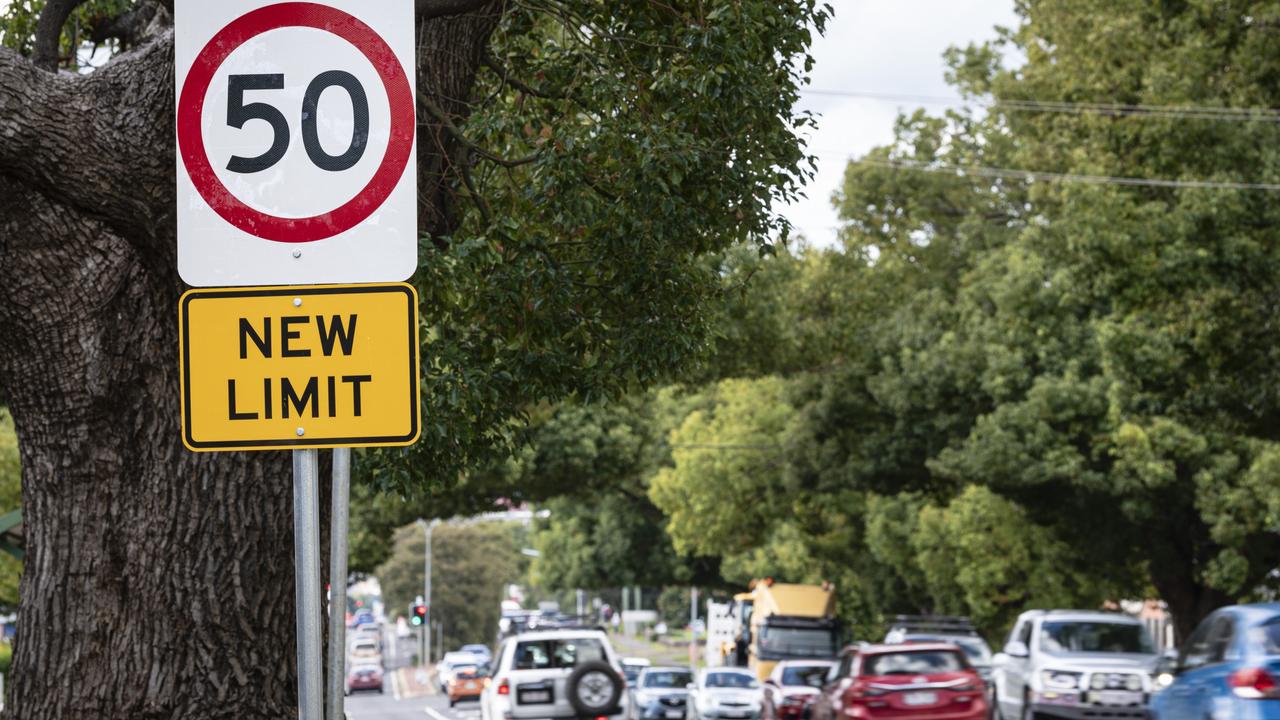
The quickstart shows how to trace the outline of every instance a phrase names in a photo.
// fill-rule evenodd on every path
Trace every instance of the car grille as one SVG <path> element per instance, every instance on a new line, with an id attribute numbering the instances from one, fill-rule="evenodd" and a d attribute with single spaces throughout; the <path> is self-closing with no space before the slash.
<path id="1" fill-rule="evenodd" d="M 721 703 L 722 706 L 729 707 L 745 707 L 749 706 L 749 703 L 743 702 L 730 701 Z"/>
<path id="2" fill-rule="evenodd" d="M 1083 712 L 1083 717 L 1090 718 L 1124 720 L 1146 720 L 1149 716 L 1146 710 L 1139 708 L 1128 707 L 1130 708 L 1086 708 Z"/>
<path id="3" fill-rule="evenodd" d="M 1121 673 L 1110 673 L 1105 675 L 1106 679 L 1105 689 L 1124 690 L 1128 690 L 1127 681 L 1134 675 Z M 1138 680 L 1141 681 L 1140 675 Z"/>
<path id="4" fill-rule="evenodd" d="M 664 697 L 659 699 L 660 704 L 670 707 L 685 707 L 685 699 L 682 697 Z"/>

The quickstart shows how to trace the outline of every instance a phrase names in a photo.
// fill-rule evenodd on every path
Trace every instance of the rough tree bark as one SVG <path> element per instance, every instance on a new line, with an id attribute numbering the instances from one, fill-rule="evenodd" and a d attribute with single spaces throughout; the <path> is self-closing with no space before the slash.
<path id="1" fill-rule="evenodd" d="M 27 719 L 280 718 L 295 714 L 291 476 L 287 453 L 194 455 L 181 446 L 179 433 L 176 325 L 177 299 L 183 288 L 175 268 L 172 36 L 166 34 L 86 77 L 46 72 L 8 50 L 0 49 L 0 383 L 17 423 L 23 469 L 27 563 L 21 586 L 20 623 L 6 716 Z M 460 114 L 503 5 L 501 1 L 419 0 L 419 89 Z M 453 143 L 429 123 L 421 123 L 419 145 L 422 230 L 439 233 L 450 228 Z"/>

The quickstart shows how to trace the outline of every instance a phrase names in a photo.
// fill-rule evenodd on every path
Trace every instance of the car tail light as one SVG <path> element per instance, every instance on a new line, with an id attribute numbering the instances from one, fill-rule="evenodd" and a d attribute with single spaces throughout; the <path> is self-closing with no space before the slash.
<path id="1" fill-rule="evenodd" d="M 1275 699 L 1280 698 L 1280 686 L 1267 670 L 1260 668 L 1246 668 L 1234 672 L 1228 679 L 1228 683 L 1236 697 L 1248 699 Z"/>
<path id="2" fill-rule="evenodd" d="M 981 691 L 985 686 L 980 676 L 975 673 L 966 679 L 969 681 L 965 684 L 950 689 L 956 692 L 974 692 Z"/>
<path id="3" fill-rule="evenodd" d="M 862 701 L 868 698 L 876 698 L 887 694 L 888 691 L 874 688 L 858 683 L 854 683 L 849 689 L 846 695 L 847 699 L 854 702 Z"/>
<path id="4" fill-rule="evenodd" d="M 503 679 L 499 684 L 496 691 L 498 695 L 510 695 L 510 686 L 507 680 Z"/>

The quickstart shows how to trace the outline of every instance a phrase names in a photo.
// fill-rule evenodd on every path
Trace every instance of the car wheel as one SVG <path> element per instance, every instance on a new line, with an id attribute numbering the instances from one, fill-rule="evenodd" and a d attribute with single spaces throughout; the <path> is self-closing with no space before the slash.
<path id="1" fill-rule="evenodd" d="M 576 667 L 567 680 L 566 691 L 570 704 L 577 713 L 586 716 L 612 715 L 618 711 L 625 685 L 624 681 L 608 663 L 598 661 L 583 663 Z"/>

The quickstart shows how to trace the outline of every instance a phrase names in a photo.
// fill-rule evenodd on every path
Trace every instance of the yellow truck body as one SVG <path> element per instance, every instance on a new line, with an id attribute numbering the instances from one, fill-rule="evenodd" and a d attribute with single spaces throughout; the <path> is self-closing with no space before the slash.
<path id="1" fill-rule="evenodd" d="M 835 657 L 839 650 L 840 627 L 835 612 L 835 590 L 830 584 L 812 585 L 776 583 L 770 580 L 754 581 L 750 591 L 734 596 L 737 608 L 738 634 L 725 659 L 728 664 L 748 665 L 762 681 L 769 676 L 779 661 L 790 659 L 823 659 Z"/>

